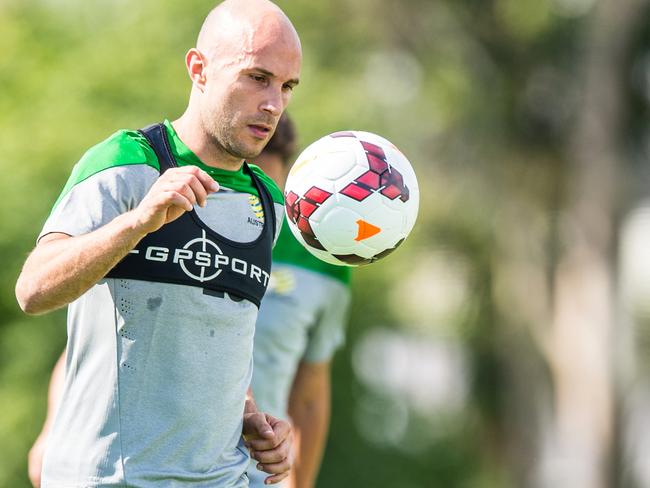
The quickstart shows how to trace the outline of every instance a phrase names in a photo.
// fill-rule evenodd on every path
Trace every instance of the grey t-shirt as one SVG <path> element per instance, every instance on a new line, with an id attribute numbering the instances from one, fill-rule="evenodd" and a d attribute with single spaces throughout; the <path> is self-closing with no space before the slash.
<path id="1" fill-rule="evenodd" d="M 246 391 L 250 383 L 254 326 L 258 311 L 254 303 L 206 295 L 199 287 L 121 279 L 103 279 L 68 307 L 68 340 L 64 389 L 44 458 L 42 486 L 46 488 L 109 487 L 243 487 L 248 485 L 245 473 L 250 458 L 241 440 L 242 417 Z M 45 224 L 40 236 L 53 232 L 61 232 L 74 236 L 88 233 L 106 224 L 118 215 L 135 208 L 159 176 L 158 170 L 148 164 L 128 164 L 109 167 L 82 179 L 66 190 Z M 206 208 L 195 207 L 204 224 L 229 239 L 242 242 L 253 241 L 260 233 L 259 201 L 248 193 L 228 190 L 222 183 L 222 190 L 209 196 Z M 280 223 L 283 209 L 276 200 L 275 211 Z M 180 144 L 174 133 L 174 148 Z"/>

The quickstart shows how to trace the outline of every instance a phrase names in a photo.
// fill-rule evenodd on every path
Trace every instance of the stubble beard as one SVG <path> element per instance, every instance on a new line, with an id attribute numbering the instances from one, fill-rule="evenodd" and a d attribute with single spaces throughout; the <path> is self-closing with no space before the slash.
<path id="1" fill-rule="evenodd" d="M 223 114 L 219 114 L 204 121 L 204 129 L 214 147 L 221 153 L 237 159 L 245 160 L 249 160 L 258 156 L 261 151 L 255 148 L 248 147 L 236 138 L 235 129 L 234 117 Z"/>

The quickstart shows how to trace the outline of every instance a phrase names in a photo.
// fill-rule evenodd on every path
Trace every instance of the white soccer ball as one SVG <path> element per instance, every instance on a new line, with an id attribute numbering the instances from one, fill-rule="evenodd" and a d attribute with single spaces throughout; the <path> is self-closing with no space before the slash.
<path id="1" fill-rule="evenodd" d="M 337 265 L 357 266 L 371 263 L 388 255 L 404 241 L 413 227 L 418 213 L 419 191 L 415 174 L 407 158 L 389 141 L 373 133 L 358 131 L 342 131 L 325 136 L 307 147 L 299 156 L 290 171 L 285 188 L 285 207 L 288 224 L 294 235 L 311 254 L 326 262 Z"/>

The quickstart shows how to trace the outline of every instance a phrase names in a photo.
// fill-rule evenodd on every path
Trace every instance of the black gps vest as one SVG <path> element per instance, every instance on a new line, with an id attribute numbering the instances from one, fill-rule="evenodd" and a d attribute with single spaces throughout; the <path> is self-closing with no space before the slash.
<path id="1" fill-rule="evenodd" d="M 267 188 L 244 161 L 243 170 L 251 179 L 259 194 L 265 218 L 261 234 L 253 242 L 239 243 L 226 238 L 213 231 L 202 222 L 194 210 L 185 213 L 175 220 L 163 226 L 158 230 L 145 236 L 132 251 L 107 273 L 106 277 L 131 279 L 187 285 L 203 288 L 206 294 L 222 296 L 225 291 L 234 299 L 247 299 L 259 307 L 270 277 L 273 240 L 275 235 L 276 223 L 273 201 Z M 177 166 L 170 148 L 164 124 L 155 124 L 139 131 L 147 140 L 157 155 L 161 175 L 168 169 Z M 232 225 L 244 225 L 233 220 Z"/>

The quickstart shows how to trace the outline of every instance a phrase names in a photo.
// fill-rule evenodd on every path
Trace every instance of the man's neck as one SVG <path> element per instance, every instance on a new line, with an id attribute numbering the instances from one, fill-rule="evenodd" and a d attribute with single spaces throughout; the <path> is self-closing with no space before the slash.
<path id="1" fill-rule="evenodd" d="M 204 132 L 199 121 L 194 117 L 189 116 L 187 112 L 179 118 L 171 122 L 176 133 L 181 140 L 202 162 L 208 166 L 233 171 L 239 170 L 243 164 L 243 160 L 233 156 L 220 147 L 217 147 Z"/>

